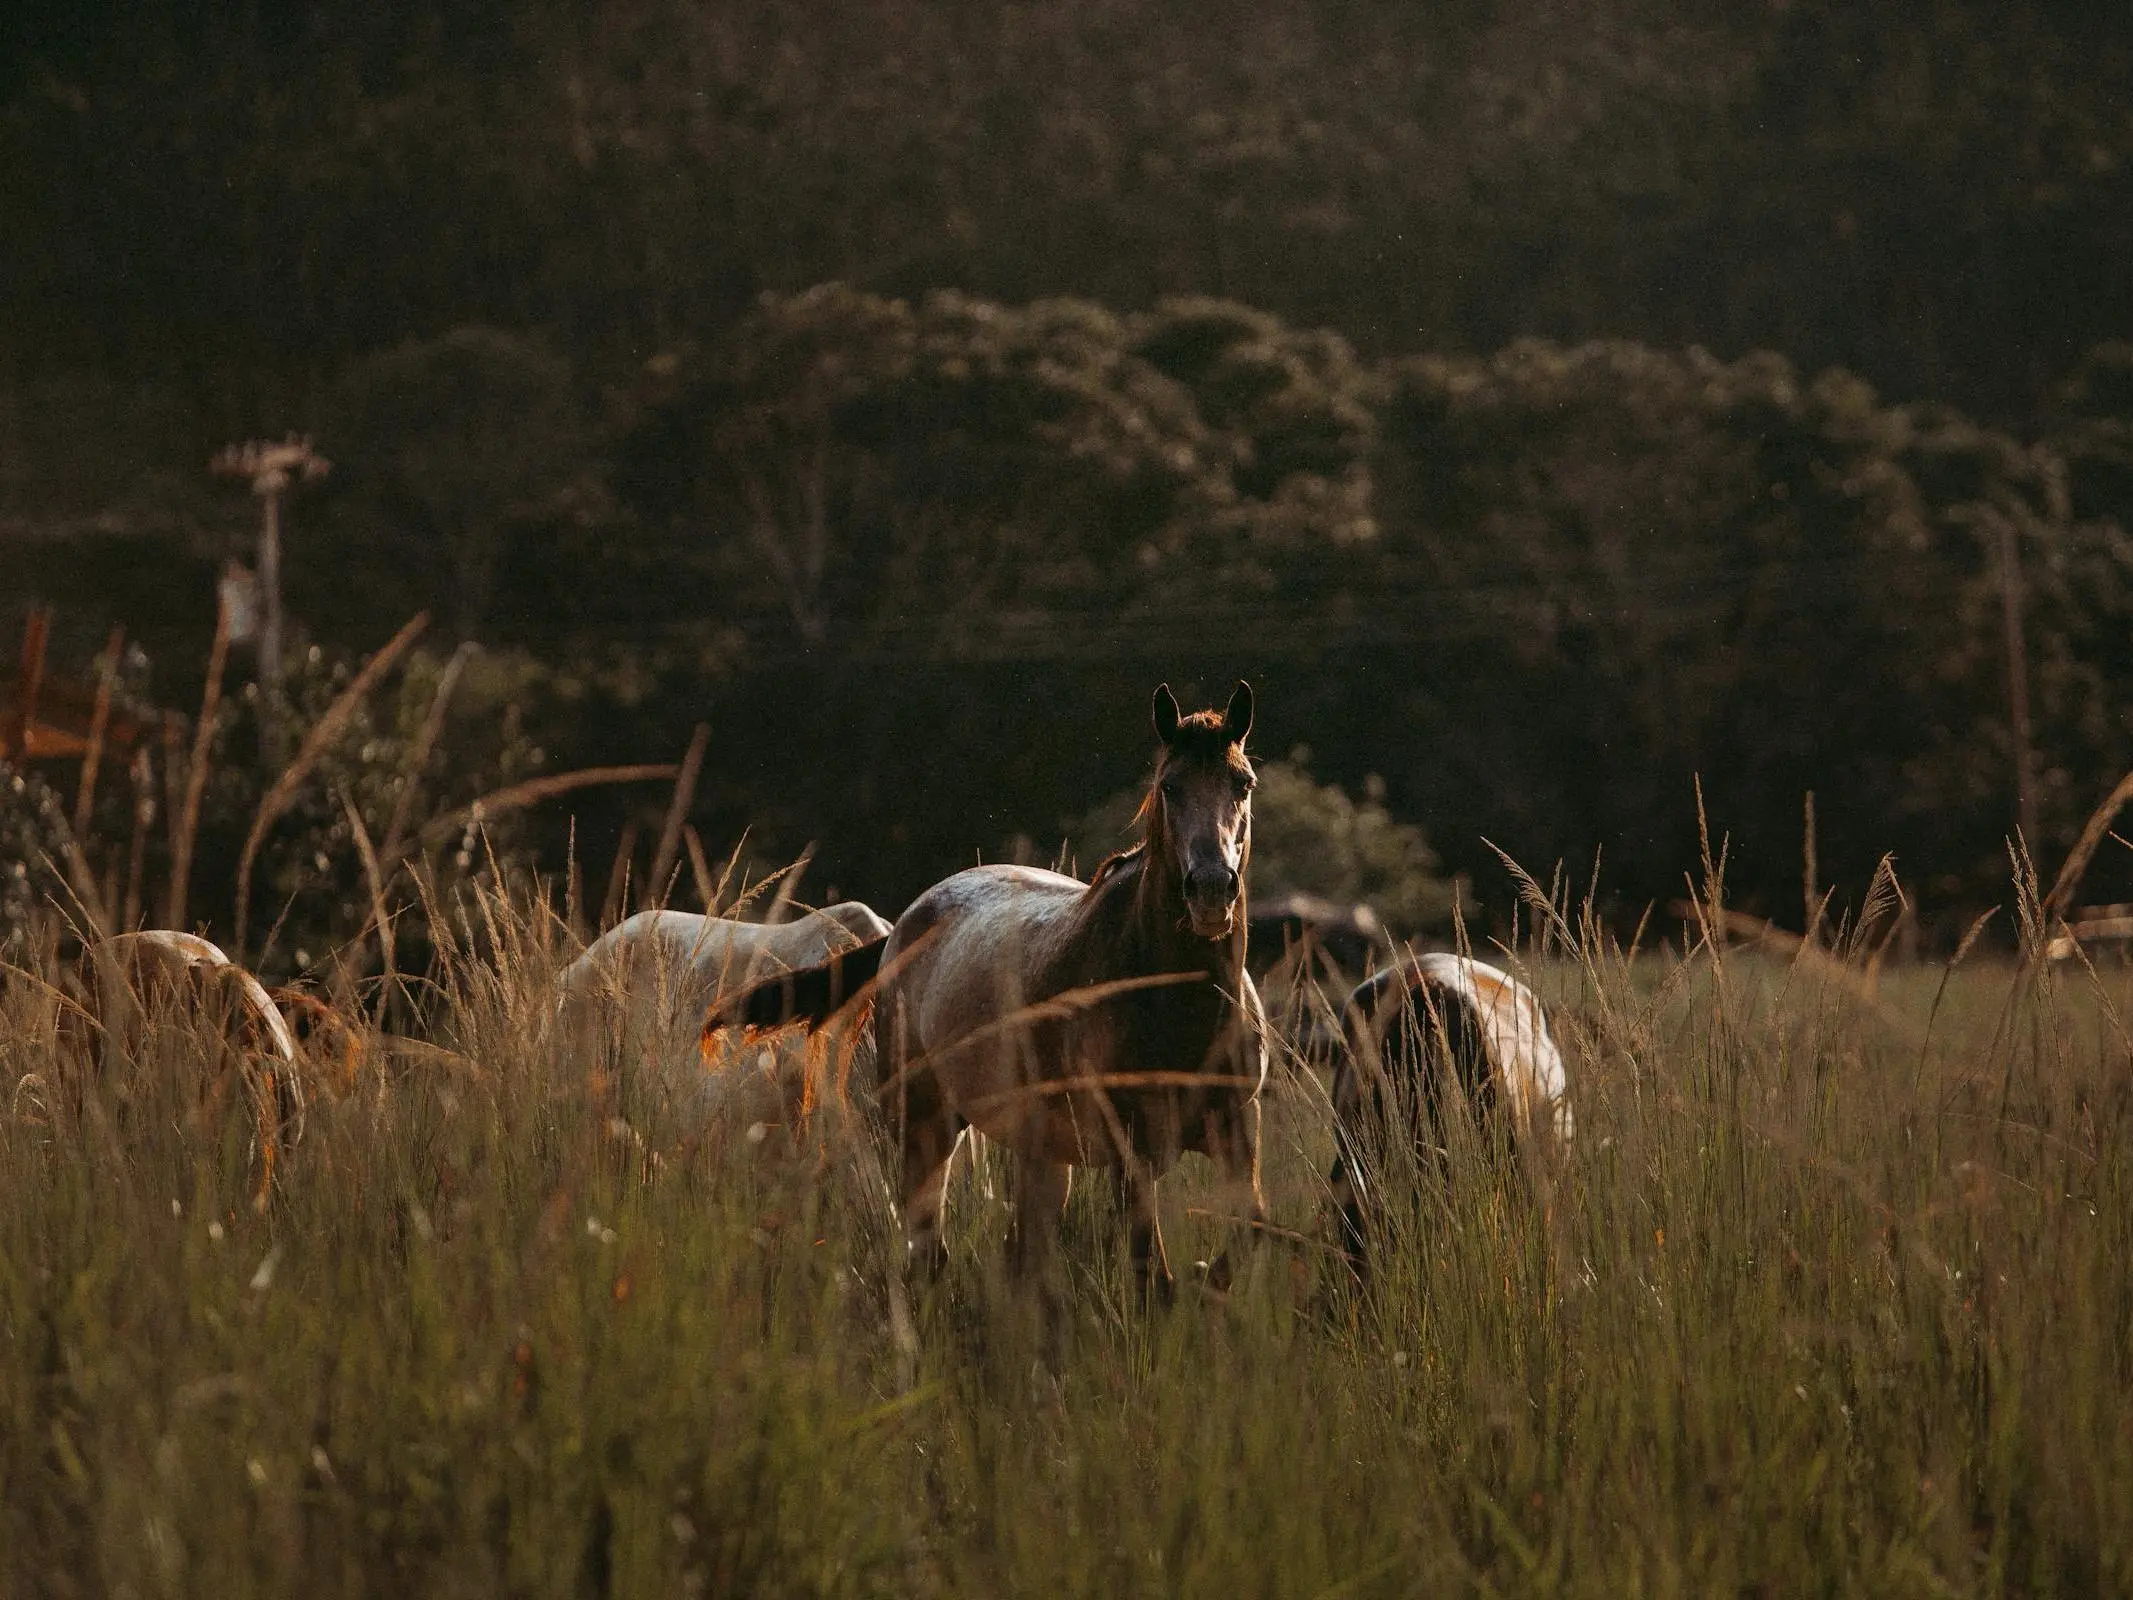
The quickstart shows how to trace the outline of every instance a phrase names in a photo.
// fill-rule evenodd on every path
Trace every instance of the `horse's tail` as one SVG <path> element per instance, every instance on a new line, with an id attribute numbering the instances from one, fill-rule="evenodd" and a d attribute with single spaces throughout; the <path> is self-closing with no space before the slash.
<path id="1" fill-rule="evenodd" d="M 886 934 L 834 955 L 817 965 L 760 981 L 712 1008 L 704 1027 L 707 1034 L 729 1026 L 775 1028 L 798 1022 L 812 1028 L 829 1020 L 878 975 L 888 940 Z"/>

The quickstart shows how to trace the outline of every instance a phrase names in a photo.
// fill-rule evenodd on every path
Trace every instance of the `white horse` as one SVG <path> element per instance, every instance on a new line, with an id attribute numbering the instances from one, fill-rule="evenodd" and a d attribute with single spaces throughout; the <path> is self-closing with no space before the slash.
<path id="1" fill-rule="evenodd" d="M 674 911 L 645 911 L 632 916 L 593 942 L 560 976 L 559 1033 L 565 1050 L 593 1070 L 617 1069 L 628 1080 L 659 1087 L 689 1120 L 715 1121 L 734 1127 L 796 1125 L 807 1097 L 807 1053 L 798 1040 L 777 1041 L 752 1050 L 736 1032 L 723 1038 L 705 1032 L 706 1014 L 721 1000 L 749 986 L 822 963 L 888 933 L 890 925 L 862 903 L 845 901 L 780 924 L 751 923 Z"/>
<path id="2" fill-rule="evenodd" d="M 1469 957 L 1436 952 L 1407 956 L 1357 986 L 1342 1009 L 1344 1048 L 1337 1057 L 1332 1090 L 1337 1156 L 1329 1179 L 1345 1246 L 1359 1267 L 1366 1257 L 1365 1209 L 1383 1178 L 1370 1173 L 1396 1136 L 1403 1134 L 1419 1157 L 1443 1147 L 1448 1096 L 1454 1084 L 1469 1111 L 1481 1117 L 1507 1116 L 1515 1144 L 1524 1149 L 1568 1143 L 1574 1129 L 1565 1068 L 1537 995 L 1510 974 Z"/>

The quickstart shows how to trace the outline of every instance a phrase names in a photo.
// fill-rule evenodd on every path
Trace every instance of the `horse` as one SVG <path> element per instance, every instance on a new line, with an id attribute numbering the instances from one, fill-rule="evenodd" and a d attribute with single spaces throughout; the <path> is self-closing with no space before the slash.
<path id="1" fill-rule="evenodd" d="M 929 1275 L 945 1261 L 941 1211 L 953 1155 L 970 1127 L 1020 1158 L 1010 1261 L 1021 1278 L 1033 1275 L 1048 1255 L 1074 1167 L 1110 1168 L 1131 1195 L 1131 1261 L 1144 1293 L 1168 1297 L 1173 1285 L 1157 1219 L 1156 1182 L 1188 1150 L 1210 1156 L 1228 1181 L 1249 1186 L 1251 1222 L 1265 1219 L 1259 1169 L 1260 1099 L 1266 1071 L 1265 1020 L 1245 965 L 1253 769 L 1244 749 L 1255 707 L 1249 685 L 1239 682 L 1224 711 L 1183 715 L 1167 684 L 1156 689 L 1151 712 L 1161 751 L 1140 815 L 1141 840 L 1102 862 L 1088 880 L 1012 864 L 972 867 L 935 884 L 904 912 L 886 941 L 845 956 L 841 973 L 802 973 L 739 997 L 727 1013 L 757 1026 L 822 1022 L 857 980 L 874 977 L 871 1020 L 881 1073 L 877 1101 L 900 1161 L 899 1188 L 907 1251 Z M 1227 1257 L 1219 1257 L 1209 1276 L 1217 1289 L 1227 1283 Z"/>
<path id="2" fill-rule="evenodd" d="M 1537 995 L 1504 971 L 1466 956 L 1435 952 L 1408 956 L 1360 983 L 1344 1003 L 1332 1089 L 1337 1154 L 1328 1179 L 1343 1245 L 1359 1275 L 1367 1270 L 1369 1169 L 1404 1136 L 1418 1159 L 1428 1163 L 1441 1151 L 1454 1088 L 1472 1114 L 1485 1122 L 1505 1118 L 1516 1145 L 1566 1144 L 1574 1132 L 1565 1069 Z"/>
<path id="3" fill-rule="evenodd" d="M 887 937 L 891 925 L 863 903 L 841 902 L 784 923 L 760 924 L 665 910 L 638 912 L 601 936 L 560 974 L 558 1012 L 563 1049 L 606 1079 L 609 1067 L 650 1072 L 670 1090 L 686 1085 L 697 1115 L 742 1127 L 797 1124 L 808 1099 L 806 1052 L 790 1050 L 748 1051 L 739 1040 L 703 1038 L 703 1018 L 724 997 L 755 983 L 832 960 L 842 952 Z"/>
<path id="4" fill-rule="evenodd" d="M 307 1108 L 296 1042 L 282 1013 L 259 980 L 206 938 L 173 930 L 147 930 L 114 935 L 89 944 L 80 962 L 80 1010 L 68 1032 L 94 1034 L 79 1040 L 81 1058 L 129 1099 L 135 1093 L 129 1076 L 141 1058 L 156 1016 L 176 1012 L 205 1024 L 198 1037 L 212 1042 L 201 1097 L 210 1106 L 221 1103 L 230 1074 L 238 1076 L 254 1105 L 261 1170 L 254 1206 L 263 1209 L 280 1157 L 301 1140 Z"/>

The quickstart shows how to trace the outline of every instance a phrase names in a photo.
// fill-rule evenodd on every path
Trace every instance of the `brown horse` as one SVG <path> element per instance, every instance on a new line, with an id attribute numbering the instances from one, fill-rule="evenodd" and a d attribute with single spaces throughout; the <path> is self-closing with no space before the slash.
<path id="1" fill-rule="evenodd" d="M 1509 973 L 1464 955 L 1410 952 L 1357 986 L 1342 1009 L 1343 1048 L 1337 1055 L 1331 1091 L 1337 1155 L 1328 1179 L 1343 1245 L 1359 1275 L 1368 1276 L 1372 1212 L 1381 1212 L 1387 1166 L 1428 1169 L 1438 1161 L 1448 1136 L 1448 1120 L 1460 1107 L 1484 1129 L 1501 1122 L 1513 1149 L 1532 1153 L 1568 1147 L 1574 1124 L 1565 1068 L 1538 996 Z"/>
<path id="2" fill-rule="evenodd" d="M 1018 866 L 982 866 L 950 876 L 913 902 L 881 945 L 845 955 L 840 972 L 759 986 L 727 1013 L 757 1024 L 822 1019 L 871 962 L 879 971 L 874 1016 L 880 1075 L 879 1101 L 901 1155 L 900 1192 L 908 1244 L 926 1267 L 942 1258 L 941 1208 L 952 1158 L 966 1126 L 1022 1157 L 1012 1258 L 1030 1273 L 1048 1253 L 1073 1166 L 1109 1167 L 1123 1177 L 1132 1199 L 1132 1258 L 1143 1285 L 1166 1292 L 1171 1281 L 1157 1222 L 1156 1181 L 1186 1150 L 1206 1153 L 1230 1180 L 1249 1188 L 1251 1218 L 1260 1220 L 1258 1095 L 1265 1076 L 1263 1014 L 1244 965 L 1247 929 L 1244 889 L 1255 778 L 1243 747 L 1253 716 L 1252 690 L 1240 682 L 1224 711 L 1182 715 L 1166 684 L 1154 694 L 1154 725 L 1163 747 L 1141 815 L 1142 841 L 1101 863 L 1089 881 Z"/>

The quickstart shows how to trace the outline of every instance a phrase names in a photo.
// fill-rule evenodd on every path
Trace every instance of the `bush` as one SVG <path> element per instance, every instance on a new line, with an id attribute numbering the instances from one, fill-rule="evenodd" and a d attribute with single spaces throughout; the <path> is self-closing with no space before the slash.
<path id="1" fill-rule="evenodd" d="M 418 841 L 401 870 L 422 872 L 431 893 L 445 898 L 477 878 L 530 866 L 520 817 L 494 817 L 447 838 L 420 838 L 426 826 L 494 791 L 534 775 L 546 758 L 526 729 L 526 706 L 544 690 L 546 674 L 521 657 L 469 650 L 458 660 L 416 649 L 361 703 L 304 776 L 286 810 L 265 834 L 254 868 L 248 935 L 252 961 L 270 980 L 326 971 L 372 918 L 372 897 L 351 817 L 360 817 L 373 851 L 386 851 L 397 811 L 402 841 Z M 229 683 L 216 711 L 182 922 L 226 942 L 234 926 L 229 887 L 259 806 L 310 728 L 349 684 L 360 664 L 342 653 L 296 640 L 281 687 L 269 695 L 255 682 Z M 190 728 L 180 728 L 174 777 L 169 746 L 144 748 L 133 771 L 108 758 L 82 849 L 92 874 L 108 893 L 112 923 L 122 921 L 138 806 L 143 845 L 137 895 L 141 922 L 158 927 L 166 921 L 174 831 L 193 741 Z M 0 940 L 19 940 L 47 904 L 68 905 L 71 893 L 43 861 L 64 868 L 67 806 L 46 777 L 0 770 Z M 388 903 L 400 907 L 403 936 L 419 962 L 426 904 L 387 862 Z M 447 673 L 453 680 L 440 722 L 415 760 Z M 135 661 L 132 695 L 145 702 L 146 661 Z"/>

